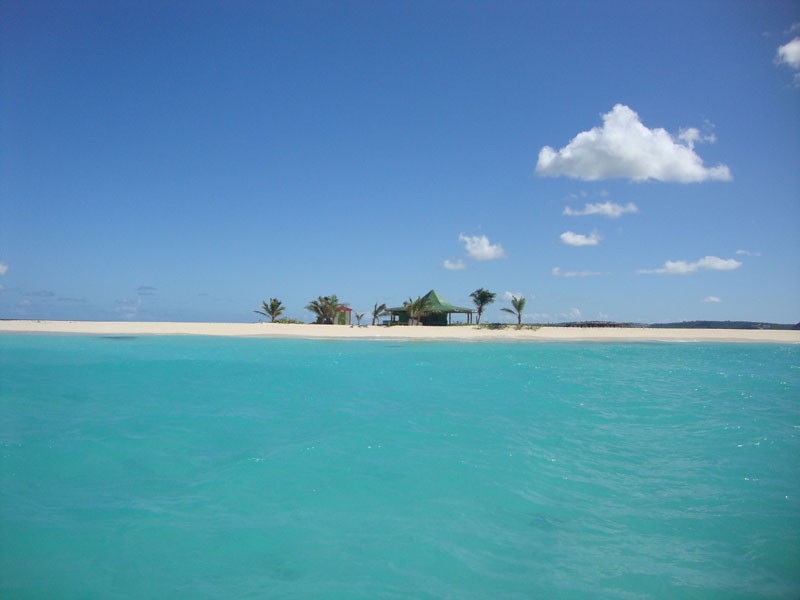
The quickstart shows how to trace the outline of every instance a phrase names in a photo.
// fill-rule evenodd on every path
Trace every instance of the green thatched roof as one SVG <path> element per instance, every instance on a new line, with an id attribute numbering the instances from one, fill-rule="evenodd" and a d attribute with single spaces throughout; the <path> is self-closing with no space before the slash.
<path id="1" fill-rule="evenodd" d="M 455 306 L 446 301 L 434 290 L 430 290 L 423 298 L 427 299 L 427 312 L 432 313 L 469 313 L 474 312 L 474 309 Z M 388 311 L 397 313 L 406 311 L 405 307 L 388 308 Z"/>

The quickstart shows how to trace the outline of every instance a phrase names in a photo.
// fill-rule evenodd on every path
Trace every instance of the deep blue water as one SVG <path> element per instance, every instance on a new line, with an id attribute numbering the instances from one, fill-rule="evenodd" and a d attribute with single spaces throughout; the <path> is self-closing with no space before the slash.
<path id="1" fill-rule="evenodd" d="M 800 345 L 447 343 L 226 339 L 194 337 L 122 338 L 0 335 L 0 598 L 488 598 L 799 598 L 800 584 Z"/>

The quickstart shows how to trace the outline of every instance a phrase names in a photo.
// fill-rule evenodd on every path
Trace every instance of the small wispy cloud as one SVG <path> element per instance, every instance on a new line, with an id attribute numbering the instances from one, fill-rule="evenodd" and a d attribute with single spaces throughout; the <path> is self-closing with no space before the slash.
<path id="1" fill-rule="evenodd" d="M 464 243 L 465 249 L 469 257 L 475 260 L 482 261 L 494 260 L 506 257 L 503 247 L 499 244 L 492 244 L 486 235 L 474 236 L 468 236 L 462 233 L 458 238 L 460 242 Z"/>
<path id="2" fill-rule="evenodd" d="M 503 295 L 503 300 L 509 302 L 516 298 L 522 298 L 525 296 L 521 292 L 517 292 L 505 291 Z M 533 296 L 530 298 L 533 299 Z"/>
<path id="3" fill-rule="evenodd" d="M 2 276 L 6 274 L 9 268 L 8 264 L 0 262 L 0 276 Z"/>
<path id="4" fill-rule="evenodd" d="M 707 303 L 720 303 L 721 301 L 720 297 L 714 296 L 706 296 L 702 301 L 702 302 Z"/>
<path id="5" fill-rule="evenodd" d="M 586 203 L 583 209 L 574 209 L 569 206 L 564 208 L 563 214 L 570 216 L 582 216 L 599 215 L 611 218 L 618 218 L 625 214 L 638 212 L 638 207 L 633 203 L 622 205 L 610 202 L 602 203 Z"/>
<path id="6" fill-rule="evenodd" d="M 741 262 L 734 259 L 724 259 L 714 256 L 706 256 L 694 262 L 678 261 L 666 261 L 663 267 L 654 269 L 642 269 L 637 271 L 637 274 L 653 274 L 684 275 L 704 270 L 721 271 L 735 270 L 742 266 Z"/>
<path id="7" fill-rule="evenodd" d="M 54 298 L 56 295 L 55 293 L 49 290 L 34 290 L 36 291 L 27 292 L 25 295 L 29 297 L 33 297 L 37 298 L 46 299 Z"/>
<path id="8" fill-rule="evenodd" d="M 138 295 L 142 296 L 143 295 L 154 295 L 157 291 L 157 287 L 143 285 L 138 287 L 136 291 Z"/>
<path id="9" fill-rule="evenodd" d="M 552 269 L 551 274 L 556 277 L 574 278 L 577 277 L 588 277 L 609 275 L 611 273 L 603 272 L 598 272 L 585 270 L 581 271 L 562 271 L 560 267 L 557 266 Z"/>
<path id="10" fill-rule="evenodd" d="M 756 252 L 752 252 L 747 250 L 739 249 L 740 250 L 736 250 L 735 254 L 740 255 L 751 257 L 760 257 L 762 253 Z"/>
<path id="11" fill-rule="evenodd" d="M 125 319 L 132 319 L 137 316 L 142 305 L 142 298 L 138 298 L 135 300 L 125 299 L 116 301 L 117 307 L 113 310 Z"/>
<path id="12" fill-rule="evenodd" d="M 684 128 L 674 137 L 663 128 L 650 129 L 642 123 L 637 113 L 624 104 L 618 104 L 603 116 L 603 125 L 578 133 L 567 145 L 559 150 L 546 146 L 540 150 L 536 167 L 536 175 L 552 177 L 566 176 L 584 180 L 601 180 L 615 178 L 624 178 L 636 181 L 654 180 L 668 182 L 690 183 L 711 180 L 730 181 L 732 177 L 729 168 L 723 164 L 712 167 L 705 167 L 702 159 L 694 150 L 694 144 L 703 141 L 713 141 L 713 136 L 702 136 L 695 128 Z"/>
<path id="13" fill-rule="evenodd" d="M 582 311 L 577 308 L 573 308 L 570 310 L 565 312 L 561 312 L 556 315 L 557 318 L 565 320 L 575 320 L 580 319 L 582 315 Z"/>
<path id="14" fill-rule="evenodd" d="M 580 234 L 570 231 L 566 231 L 559 236 L 562 243 L 566 245 L 578 247 L 587 246 L 597 246 L 602 238 L 598 232 L 593 232 L 588 235 Z"/>
<path id="15" fill-rule="evenodd" d="M 466 264 L 463 260 L 459 259 L 452 260 L 447 258 L 443 263 L 443 267 L 448 270 L 462 270 L 467 268 Z"/>

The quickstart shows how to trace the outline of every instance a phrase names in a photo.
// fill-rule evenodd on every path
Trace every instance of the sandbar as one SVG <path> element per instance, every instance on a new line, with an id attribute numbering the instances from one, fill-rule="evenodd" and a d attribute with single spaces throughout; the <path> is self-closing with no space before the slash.
<path id="1" fill-rule="evenodd" d="M 421 326 L 366 326 L 260 323 L 141 322 L 52 321 L 48 320 L 0 320 L 0 333 L 76 334 L 91 335 L 190 335 L 265 338 L 354 339 L 440 341 L 585 341 L 628 342 L 636 341 L 766 343 L 800 344 L 800 330 L 679 329 L 639 328 L 552 327 L 526 328 L 507 327 L 500 329 L 472 326 L 427 327 Z"/>

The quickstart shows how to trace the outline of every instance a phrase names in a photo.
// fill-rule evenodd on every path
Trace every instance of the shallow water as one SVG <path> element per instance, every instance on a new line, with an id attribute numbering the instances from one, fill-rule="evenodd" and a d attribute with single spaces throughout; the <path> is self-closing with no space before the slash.
<path id="1" fill-rule="evenodd" d="M 794 598 L 800 593 L 800 349 L 790 345 L 687 344 L 469 344 L 152 337 L 0 336 L 0 597 L 23 598 Z"/>

